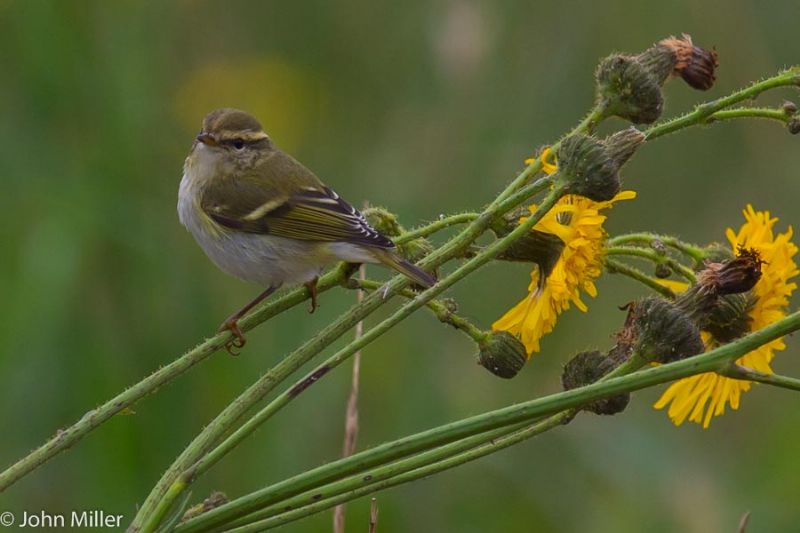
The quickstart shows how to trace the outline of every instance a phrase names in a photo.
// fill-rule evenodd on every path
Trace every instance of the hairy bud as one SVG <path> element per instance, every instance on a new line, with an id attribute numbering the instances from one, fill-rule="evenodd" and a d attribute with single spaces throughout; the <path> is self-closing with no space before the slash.
<path id="1" fill-rule="evenodd" d="M 569 390 L 593 383 L 618 366 L 613 360 L 598 351 L 585 351 L 577 354 L 565 365 L 562 374 L 562 385 L 565 390 Z M 592 402 L 581 408 L 596 414 L 611 415 L 624 411 L 630 400 L 630 394 L 627 393 Z"/>
<path id="2" fill-rule="evenodd" d="M 700 353 L 704 351 L 704 347 L 699 330 L 692 319 L 676 305 L 664 299 L 655 297 L 649 297 L 631 304 L 629 311 L 629 322 L 632 332 L 634 350 L 641 356 L 654 362 L 667 363 L 680 360 Z"/>
<path id="3" fill-rule="evenodd" d="M 485 339 L 479 343 L 479 364 L 494 374 L 505 379 L 513 378 L 524 366 L 528 359 L 526 350 L 522 342 L 513 335 L 504 331 L 494 331 L 489 333 Z"/>
<path id="4" fill-rule="evenodd" d="M 608 57 L 601 61 L 596 73 L 597 97 L 606 114 L 620 117 L 636 124 L 649 124 L 655 122 L 661 115 L 664 105 L 660 82 L 634 57 L 617 54 Z"/>

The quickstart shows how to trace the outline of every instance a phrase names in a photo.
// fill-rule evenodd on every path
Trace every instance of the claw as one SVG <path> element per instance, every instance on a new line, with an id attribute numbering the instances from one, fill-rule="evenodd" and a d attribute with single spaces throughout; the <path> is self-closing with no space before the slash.
<path id="1" fill-rule="evenodd" d="M 226 350 L 230 355 L 235 356 L 239 355 L 240 352 L 234 350 L 234 348 L 239 349 L 243 348 L 246 343 L 246 339 L 238 324 L 238 320 L 227 319 L 219 328 L 218 332 L 230 331 L 232 338 L 228 340 L 224 346 Z"/>

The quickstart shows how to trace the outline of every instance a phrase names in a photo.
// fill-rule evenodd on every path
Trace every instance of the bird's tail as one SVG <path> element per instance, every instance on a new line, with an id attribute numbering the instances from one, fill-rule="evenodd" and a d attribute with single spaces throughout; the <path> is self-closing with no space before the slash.
<path id="1" fill-rule="evenodd" d="M 428 288 L 434 285 L 437 281 L 436 277 L 423 270 L 407 260 L 398 255 L 387 250 L 374 250 L 373 252 L 376 258 L 383 264 L 403 274 L 418 284 Z"/>

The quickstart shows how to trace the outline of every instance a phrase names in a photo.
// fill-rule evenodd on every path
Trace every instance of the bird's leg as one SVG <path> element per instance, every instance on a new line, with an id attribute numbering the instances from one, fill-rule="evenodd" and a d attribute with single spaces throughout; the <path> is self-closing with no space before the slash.
<path id="1" fill-rule="evenodd" d="M 304 284 L 309 292 L 311 299 L 311 304 L 309 312 L 313 314 L 318 306 L 318 290 L 317 286 L 318 280 L 317 276 L 310 281 Z"/>
<path id="2" fill-rule="evenodd" d="M 277 290 L 278 286 L 270 286 L 249 303 L 224 321 L 217 332 L 230 331 L 233 336 L 224 346 L 230 355 L 239 355 L 233 348 L 241 348 L 246 344 L 246 340 L 241 330 L 238 325 L 238 321 L 255 306 L 265 299 Z"/>

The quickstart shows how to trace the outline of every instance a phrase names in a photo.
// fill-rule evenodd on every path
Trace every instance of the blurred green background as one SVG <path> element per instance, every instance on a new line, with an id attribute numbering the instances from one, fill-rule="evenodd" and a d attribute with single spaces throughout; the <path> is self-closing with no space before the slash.
<path id="1" fill-rule="evenodd" d="M 220 106 L 238 106 L 256 113 L 277 143 L 303 161 L 351 202 L 389 205 L 407 226 L 486 203 L 520 169 L 524 158 L 571 127 L 589 107 L 593 96 L 592 71 L 599 58 L 615 50 L 638 51 L 668 34 L 691 33 L 699 45 L 718 48 L 721 64 L 716 87 L 704 96 L 678 82 L 667 85 L 667 117 L 800 60 L 796 31 L 800 5 L 794 0 L 765 3 L 741 1 L 605 2 L 375 1 L 235 2 L 185 0 L 173 2 L 0 0 L 0 217 L 0 341 L 2 465 L 9 464 L 87 411 L 190 348 L 259 290 L 218 272 L 178 222 L 174 206 L 183 160 L 205 112 Z M 570 425 L 476 463 L 378 495 L 381 531 L 734 531 L 742 513 L 752 511 L 750 531 L 797 530 L 800 421 L 797 395 L 756 386 L 738 412 L 716 419 L 708 431 L 690 423 L 678 428 L 650 407 L 661 390 L 638 393 L 623 417 L 580 417 Z M 0 495 L 0 510 L 64 512 L 90 508 L 124 514 L 128 522 L 156 479 L 196 433 L 247 385 L 351 304 L 355 294 L 338 290 L 326 294 L 316 315 L 297 308 L 249 334 L 248 348 L 236 359 L 221 353 L 134 407 L 135 414 L 117 416 L 72 449 Z M 360 448 L 559 389 L 559 368 L 575 350 L 608 346 L 624 315 L 615 309 L 642 292 L 626 280 L 604 277 L 588 314 L 569 310 L 533 361 L 514 381 L 501 381 L 473 363 L 474 347 L 421 311 L 369 347 L 363 361 Z M 797 139 L 773 123 L 738 122 L 694 130 L 647 145 L 625 170 L 626 186 L 639 191 L 639 199 L 616 206 L 607 226 L 611 233 L 637 229 L 670 232 L 698 242 L 724 239 L 724 228 L 742 224 L 741 210 L 748 202 L 781 216 L 780 230 L 798 221 Z M 350 384 L 349 364 L 323 380 L 210 472 L 194 488 L 195 501 L 218 489 L 234 497 L 339 456 L 342 440 L 344 407 Z M 503 264 L 484 269 L 451 292 L 464 313 L 486 327 L 525 293 L 528 268 Z M 369 501 L 364 498 L 348 505 L 349 531 L 366 530 Z M 800 375 L 796 341 L 774 361 L 779 372 Z M 303 532 L 330 530 L 329 512 L 283 528 Z M 776 104 L 789 93 L 764 98 Z"/>

